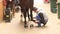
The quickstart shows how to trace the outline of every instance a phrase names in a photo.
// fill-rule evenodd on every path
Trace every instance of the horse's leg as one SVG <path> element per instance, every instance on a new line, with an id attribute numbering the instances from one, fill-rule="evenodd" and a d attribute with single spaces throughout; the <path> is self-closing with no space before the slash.
<path id="1" fill-rule="evenodd" d="M 23 8 L 23 9 L 24 21 L 24 27 L 27 28 L 28 26 L 26 20 L 26 7 Z"/>
<path id="2" fill-rule="evenodd" d="M 25 18 L 24 23 L 24 27 L 27 28 L 28 26 L 26 20 L 26 11 L 24 14 L 24 20 Z"/>
<path id="3" fill-rule="evenodd" d="M 31 20 L 32 22 L 33 20 L 32 8 L 30 8 L 30 12 Z"/>
<path id="4" fill-rule="evenodd" d="M 27 13 L 28 17 L 28 20 L 30 20 L 29 13 L 29 8 L 26 8 Z"/>

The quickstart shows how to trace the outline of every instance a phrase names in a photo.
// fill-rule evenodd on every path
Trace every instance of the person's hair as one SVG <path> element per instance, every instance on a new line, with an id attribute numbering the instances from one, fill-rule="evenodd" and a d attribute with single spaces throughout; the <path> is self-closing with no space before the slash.
<path id="1" fill-rule="evenodd" d="M 37 10 L 36 6 L 35 8 L 34 6 L 32 10 Z"/>

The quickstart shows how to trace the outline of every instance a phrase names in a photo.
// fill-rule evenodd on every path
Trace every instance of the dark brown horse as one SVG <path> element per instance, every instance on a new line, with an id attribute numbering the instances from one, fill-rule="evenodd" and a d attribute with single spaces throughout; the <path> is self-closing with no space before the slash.
<path id="1" fill-rule="evenodd" d="M 23 13 L 25 21 L 24 22 L 24 27 L 27 27 L 26 16 L 27 14 L 29 19 L 29 8 L 30 10 L 30 16 L 31 20 L 33 20 L 32 15 L 33 17 L 32 12 L 32 10 L 34 2 L 34 0 L 20 0 L 21 12 Z"/>

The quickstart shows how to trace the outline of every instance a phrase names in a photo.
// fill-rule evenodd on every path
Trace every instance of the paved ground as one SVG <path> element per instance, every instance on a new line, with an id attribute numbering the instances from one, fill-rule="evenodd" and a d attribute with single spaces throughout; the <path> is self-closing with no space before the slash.
<path id="1" fill-rule="evenodd" d="M 43 7 L 45 9 L 48 16 L 49 21 L 48 22 L 46 25 L 46 27 L 36 28 L 29 29 L 31 28 L 26 29 L 23 27 L 23 23 L 20 22 L 20 14 L 18 13 L 15 14 L 15 18 L 12 19 L 11 23 L 7 23 L 3 22 L 0 23 L 0 34 L 60 34 L 60 20 L 58 20 L 57 15 L 58 14 L 55 14 L 51 13 L 50 8 L 50 4 L 45 4 L 41 5 L 39 4 L 34 5 L 38 7 Z"/>

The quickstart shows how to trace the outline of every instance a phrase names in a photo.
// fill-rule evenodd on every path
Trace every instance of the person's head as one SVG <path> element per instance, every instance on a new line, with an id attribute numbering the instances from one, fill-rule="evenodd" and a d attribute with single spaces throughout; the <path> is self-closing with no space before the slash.
<path id="1" fill-rule="evenodd" d="M 32 10 L 35 12 L 37 11 L 37 8 L 35 7 L 34 6 Z"/>

